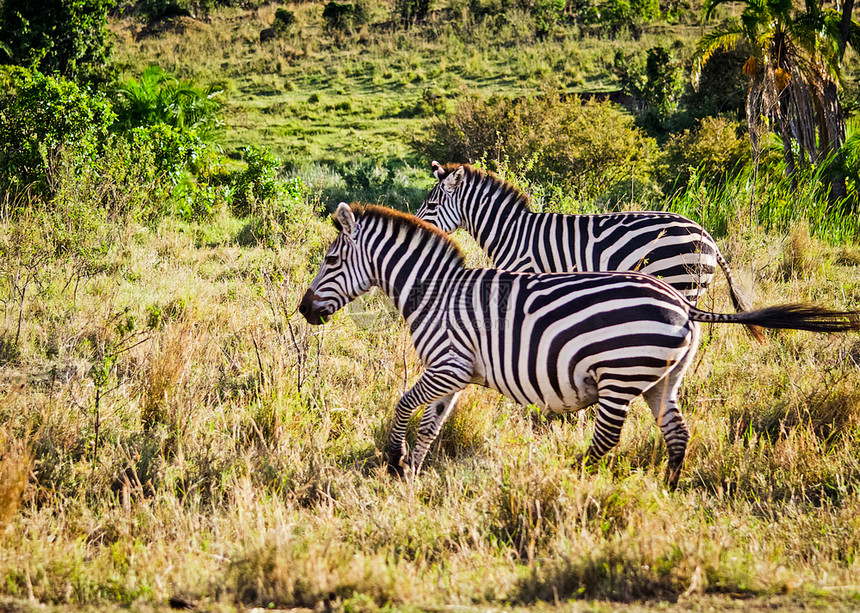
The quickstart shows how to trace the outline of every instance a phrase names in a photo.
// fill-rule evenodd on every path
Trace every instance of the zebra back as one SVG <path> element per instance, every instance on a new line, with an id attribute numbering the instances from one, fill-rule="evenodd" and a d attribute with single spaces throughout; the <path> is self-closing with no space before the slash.
<path id="1" fill-rule="evenodd" d="M 451 164 L 444 166 L 434 162 L 434 173 L 439 180 L 420 207 L 416 215 L 448 232 L 460 227 L 473 236 L 498 267 L 519 272 L 636 271 L 661 277 L 694 304 L 713 281 L 716 266 L 720 265 L 726 272 L 733 301 L 738 309 L 748 309 L 748 304 L 737 288 L 728 266 L 709 233 L 697 223 L 676 213 L 648 211 L 582 215 L 530 212 L 527 196 L 515 186 L 491 173 L 465 165 Z"/>

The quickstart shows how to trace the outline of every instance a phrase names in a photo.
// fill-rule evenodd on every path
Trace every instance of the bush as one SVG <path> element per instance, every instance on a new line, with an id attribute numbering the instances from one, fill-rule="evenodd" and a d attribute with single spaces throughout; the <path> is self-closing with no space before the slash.
<path id="1" fill-rule="evenodd" d="M 233 185 L 234 191 L 233 205 L 235 214 L 239 216 L 255 215 L 262 207 L 276 196 L 278 191 L 278 175 L 281 164 L 281 160 L 264 147 L 246 146 L 242 151 L 248 168 L 238 176 Z"/>
<path id="2" fill-rule="evenodd" d="M 277 34 L 285 34 L 296 21 L 296 17 L 294 12 L 283 8 L 278 8 L 276 11 L 273 26 L 273 28 Z"/>
<path id="3" fill-rule="evenodd" d="M 605 192 L 620 182 L 629 184 L 633 178 L 644 184 L 651 183 L 653 141 L 633 125 L 633 118 L 607 103 L 590 102 L 582 104 L 577 96 L 562 99 L 557 93 L 541 97 L 513 99 L 497 96 L 485 100 L 475 97 L 462 98 L 454 112 L 431 124 L 428 136 L 413 141 L 413 146 L 427 158 L 447 162 L 472 162 L 486 157 L 491 168 L 494 160 L 509 159 L 513 170 L 534 181 L 558 183 L 573 191 L 578 197 L 589 198 Z"/>
<path id="4" fill-rule="evenodd" d="M 54 74 L 77 81 L 103 83 L 111 78 L 108 61 L 110 49 L 108 39 L 107 16 L 108 10 L 115 3 L 111 0 L 43 0 L 37 3 L 30 0 L 4 0 L 0 5 L 0 39 L 8 49 L 12 64 L 28 67 L 47 74 Z"/>
<path id="5" fill-rule="evenodd" d="M 0 122 L 0 188 L 17 192 L 31 187 L 37 194 L 49 191 L 47 173 L 49 166 L 57 160 L 62 150 L 74 150 L 75 164 L 84 165 L 93 163 L 99 154 L 108 135 L 108 129 L 115 119 L 110 103 L 100 94 L 91 95 L 72 82 L 21 68 L 5 68 L 0 76 Z"/>
<path id="6" fill-rule="evenodd" d="M 684 89 L 685 77 L 683 68 L 667 48 L 656 46 L 647 50 L 644 62 L 638 57 L 627 57 L 617 52 L 614 62 L 615 69 L 624 90 L 638 100 L 644 107 L 637 117 L 637 124 L 646 129 L 649 134 L 656 137 L 662 137 L 667 131 L 669 120 L 675 112 Z"/>
<path id="7" fill-rule="evenodd" d="M 650 22 L 660 16 L 659 0 L 602 0 L 597 3 L 597 23 L 611 28 L 613 32 L 639 24 Z"/>
<path id="8" fill-rule="evenodd" d="M 341 33 L 350 31 L 354 28 L 367 22 L 369 16 L 366 5 L 362 2 L 340 2 L 333 0 L 326 4 L 323 13 L 323 18 L 325 22 L 325 27 L 327 31 L 335 33 Z"/>
<path id="9" fill-rule="evenodd" d="M 664 147 L 663 160 L 665 165 L 659 174 L 665 188 L 680 187 L 686 186 L 693 173 L 697 171 L 698 176 L 707 180 L 723 180 L 750 160 L 751 153 L 748 139 L 739 135 L 740 123 L 723 117 L 706 117 L 693 129 L 688 129 L 670 138 Z"/>
<path id="10" fill-rule="evenodd" d="M 535 21 L 535 30 L 538 37 L 542 38 L 548 35 L 550 32 L 562 18 L 566 4 L 566 0 L 535 0 L 531 9 L 531 13 Z"/>
<path id="11" fill-rule="evenodd" d="M 224 125 L 219 114 L 223 105 L 216 98 L 222 91 L 216 87 L 202 88 L 189 81 L 180 80 L 156 66 L 149 66 L 142 73 L 140 79 L 131 78 L 113 90 L 112 95 L 117 116 L 118 128 L 124 130 L 137 127 L 154 126 L 164 124 L 182 130 L 193 130 L 201 139 L 213 139 Z"/>

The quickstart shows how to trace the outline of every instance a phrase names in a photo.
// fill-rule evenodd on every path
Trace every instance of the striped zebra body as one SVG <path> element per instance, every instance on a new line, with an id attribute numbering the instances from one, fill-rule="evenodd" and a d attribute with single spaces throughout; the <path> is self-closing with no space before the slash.
<path id="1" fill-rule="evenodd" d="M 474 237 L 497 267 L 519 272 L 636 271 L 660 277 L 694 304 L 713 281 L 716 268 L 720 264 L 728 278 L 733 302 L 738 310 L 748 310 L 748 305 L 737 289 L 729 268 L 711 236 L 698 224 L 676 213 L 646 211 L 588 215 L 571 215 L 534 213 L 528 210 L 526 196 L 512 185 L 494 176 L 466 165 L 450 165 L 444 168 L 435 161 L 432 166 L 439 181 L 418 210 L 417 216 L 447 232 L 461 227 Z"/>
<path id="2" fill-rule="evenodd" d="M 389 468 L 398 473 L 408 466 L 417 471 L 461 390 L 471 383 L 487 386 L 522 404 L 533 403 L 555 413 L 570 411 L 598 403 L 596 425 L 587 456 L 591 462 L 601 457 L 618 442 L 630 401 L 641 394 L 651 409 L 668 445 L 669 464 L 667 479 L 676 484 L 690 435 L 676 402 L 683 375 L 693 359 L 700 338 L 697 321 L 732 322 L 772 325 L 756 312 L 728 315 L 708 313 L 694 308 L 669 285 L 649 275 L 634 273 L 527 274 L 493 269 L 468 269 L 457 246 L 438 230 L 420 220 L 379 207 L 341 204 L 335 216 L 343 229 L 327 253 L 325 261 L 298 309 L 312 324 L 317 324 L 374 285 L 382 288 L 405 318 L 425 370 L 417 382 L 398 402 L 389 440 Z M 812 308 L 816 319 L 808 329 L 836 330 L 860 326 L 856 317 Z M 411 463 L 405 445 L 405 431 L 413 412 L 426 403 Z M 778 327 L 804 327 L 804 316 L 792 317 L 791 307 L 776 307 L 770 315 Z"/>

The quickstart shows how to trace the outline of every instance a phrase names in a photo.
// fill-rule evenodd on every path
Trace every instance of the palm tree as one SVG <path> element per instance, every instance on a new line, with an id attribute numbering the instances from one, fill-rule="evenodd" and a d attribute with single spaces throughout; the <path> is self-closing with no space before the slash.
<path id="1" fill-rule="evenodd" d="M 786 170 L 794 186 L 797 163 L 818 164 L 837 155 L 845 139 L 845 120 L 838 94 L 841 58 L 846 43 L 856 48 L 860 42 L 860 26 L 847 15 L 847 26 L 844 17 L 846 13 L 823 7 L 815 0 L 808 0 L 801 10 L 790 0 L 743 0 L 744 6 L 740 19 L 726 22 L 701 38 L 698 47 L 699 66 L 703 66 L 716 50 L 746 45 L 752 52 L 742 69 L 749 80 L 746 110 L 750 137 L 754 150 L 758 153 L 761 133 L 771 130 L 781 137 Z M 846 197 L 845 178 L 837 173 L 830 177 L 832 201 L 840 200 Z M 710 18 L 717 7 L 730 0 L 705 0 L 705 17 Z"/>
<path id="2" fill-rule="evenodd" d="M 113 95 L 120 125 L 124 128 L 151 125 L 162 123 L 177 128 L 193 129 L 203 138 L 209 137 L 223 125 L 218 115 L 221 105 L 216 98 L 222 91 L 211 88 L 203 90 L 191 83 L 177 79 L 155 66 L 150 66 L 143 71 L 139 80 L 132 78 L 114 90 Z"/>

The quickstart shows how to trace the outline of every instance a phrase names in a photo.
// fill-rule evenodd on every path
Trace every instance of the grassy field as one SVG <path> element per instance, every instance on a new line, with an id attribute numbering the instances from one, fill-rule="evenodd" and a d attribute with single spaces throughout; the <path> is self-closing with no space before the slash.
<path id="1" fill-rule="evenodd" d="M 665 445 L 645 404 L 636 401 L 620 444 L 594 473 L 575 465 L 593 430 L 593 410 L 554 418 L 475 386 L 465 392 L 418 477 L 401 481 L 387 476 L 381 454 L 397 398 L 421 373 L 405 325 L 383 297 L 375 292 L 342 310 L 325 326 L 311 328 L 295 310 L 336 230 L 317 213 L 335 194 L 322 178 L 296 203 L 275 241 L 258 241 L 260 221 L 222 213 L 203 225 L 166 219 L 152 226 L 102 221 L 86 226 L 80 201 L 57 201 L 53 226 L 37 210 L 14 219 L 0 206 L 0 300 L 0 610 L 164 610 L 171 606 L 206 611 L 295 608 L 311 611 L 668 610 L 856 610 L 860 605 L 860 337 L 773 333 L 762 346 L 731 325 L 707 326 L 680 403 L 693 435 L 677 492 L 664 488 Z M 419 200 L 430 175 L 407 154 L 409 132 L 430 116 L 399 117 L 432 89 L 445 98 L 465 88 L 525 93 L 539 87 L 547 71 L 563 73 L 570 86 L 607 87 L 614 51 L 636 41 L 564 40 L 517 46 L 515 31 L 497 33 L 498 49 L 483 54 L 441 24 L 433 35 L 387 33 L 342 49 L 318 34 L 320 5 L 296 5 L 303 34 L 261 48 L 257 33 L 271 22 L 274 7 L 218 13 L 211 23 L 191 21 L 180 30 L 134 40 L 135 24 L 118 21 L 116 54 L 130 74 L 150 62 L 202 83 L 223 83 L 228 107 L 225 153 L 247 144 L 266 144 L 310 175 L 360 154 L 402 160 L 407 203 Z M 860 309 L 860 249 L 818 241 L 802 223 L 786 235 L 765 232 L 749 215 L 746 195 L 725 197 L 734 207 L 720 246 L 759 306 L 804 300 L 839 309 Z M 720 312 L 732 309 L 721 277 L 699 306 Z M 92 227 L 81 248 L 69 250 L 60 228 Z M 457 236 L 472 266 L 486 261 L 467 236 Z"/>
<path id="2" fill-rule="evenodd" d="M 678 39 L 691 45 L 699 31 L 694 28 L 653 28 L 636 41 L 627 34 L 613 40 L 566 35 L 536 42 L 531 32 L 516 25 L 530 20 L 525 15 L 508 23 L 472 22 L 467 13 L 453 21 L 441 19 L 422 29 L 388 32 L 363 31 L 337 39 L 323 33 L 322 4 L 304 3 L 289 6 L 296 13 L 297 23 L 289 36 L 260 44 L 259 32 L 272 24 L 277 5 L 266 5 L 252 11 L 235 9 L 215 12 L 209 22 L 182 18 L 160 35 L 141 34 L 142 24 L 129 20 L 115 23 L 117 61 L 132 76 L 151 63 L 185 78 L 223 87 L 227 107 L 224 149 L 231 153 L 250 143 L 266 145 L 289 162 L 341 163 L 359 155 L 415 161 L 407 146 L 411 139 L 435 114 L 437 108 L 444 108 L 463 92 L 498 93 L 521 96 L 541 91 L 548 77 L 570 91 L 602 91 L 619 87 L 612 69 L 616 52 L 628 55 L 658 44 L 670 46 Z"/>
<path id="3" fill-rule="evenodd" d="M 419 372 L 405 325 L 377 293 L 349 307 L 322 328 L 309 327 L 294 310 L 335 230 L 306 210 L 277 248 L 249 244 L 245 222 L 226 217 L 202 227 L 166 221 L 156 228 L 106 226 L 111 245 L 96 272 L 83 271 L 76 259 L 43 263 L 27 290 L 28 254 L 5 264 L 5 306 L 0 404 L 0 509 L 4 606 L 27 609 L 36 603 L 160 608 L 171 598 L 207 610 L 244 606 L 367 609 L 505 608 L 576 601 L 583 610 L 637 609 L 647 602 L 696 608 L 857 607 L 860 535 L 860 378 L 857 337 L 780 333 L 758 346 L 736 327 L 710 326 L 684 388 L 682 406 L 694 434 L 678 492 L 664 489 L 665 448 L 647 408 L 636 403 L 620 445 L 594 474 L 572 466 L 587 444 L 593 425 L 592 411 L 552 419 L 486 390 L 469 388 L 418 479 L 398 481 L 387 476 L 380 455 L 396 400 Z M 806 300 L 839 308 L 860 308 L 857 250 L 826 247 L 800 229 L 784 240 L 738 224 L 724 247 L 741 276 L 755 283 L 757 305 Z M 705 297 L 706 308 L 730 310 L 723 282 Z M 2 230 L 5 242 L 40 232 L 21 221 Z M 469 260 L 477 265 L 484 257 L 469 246 Z"/>

